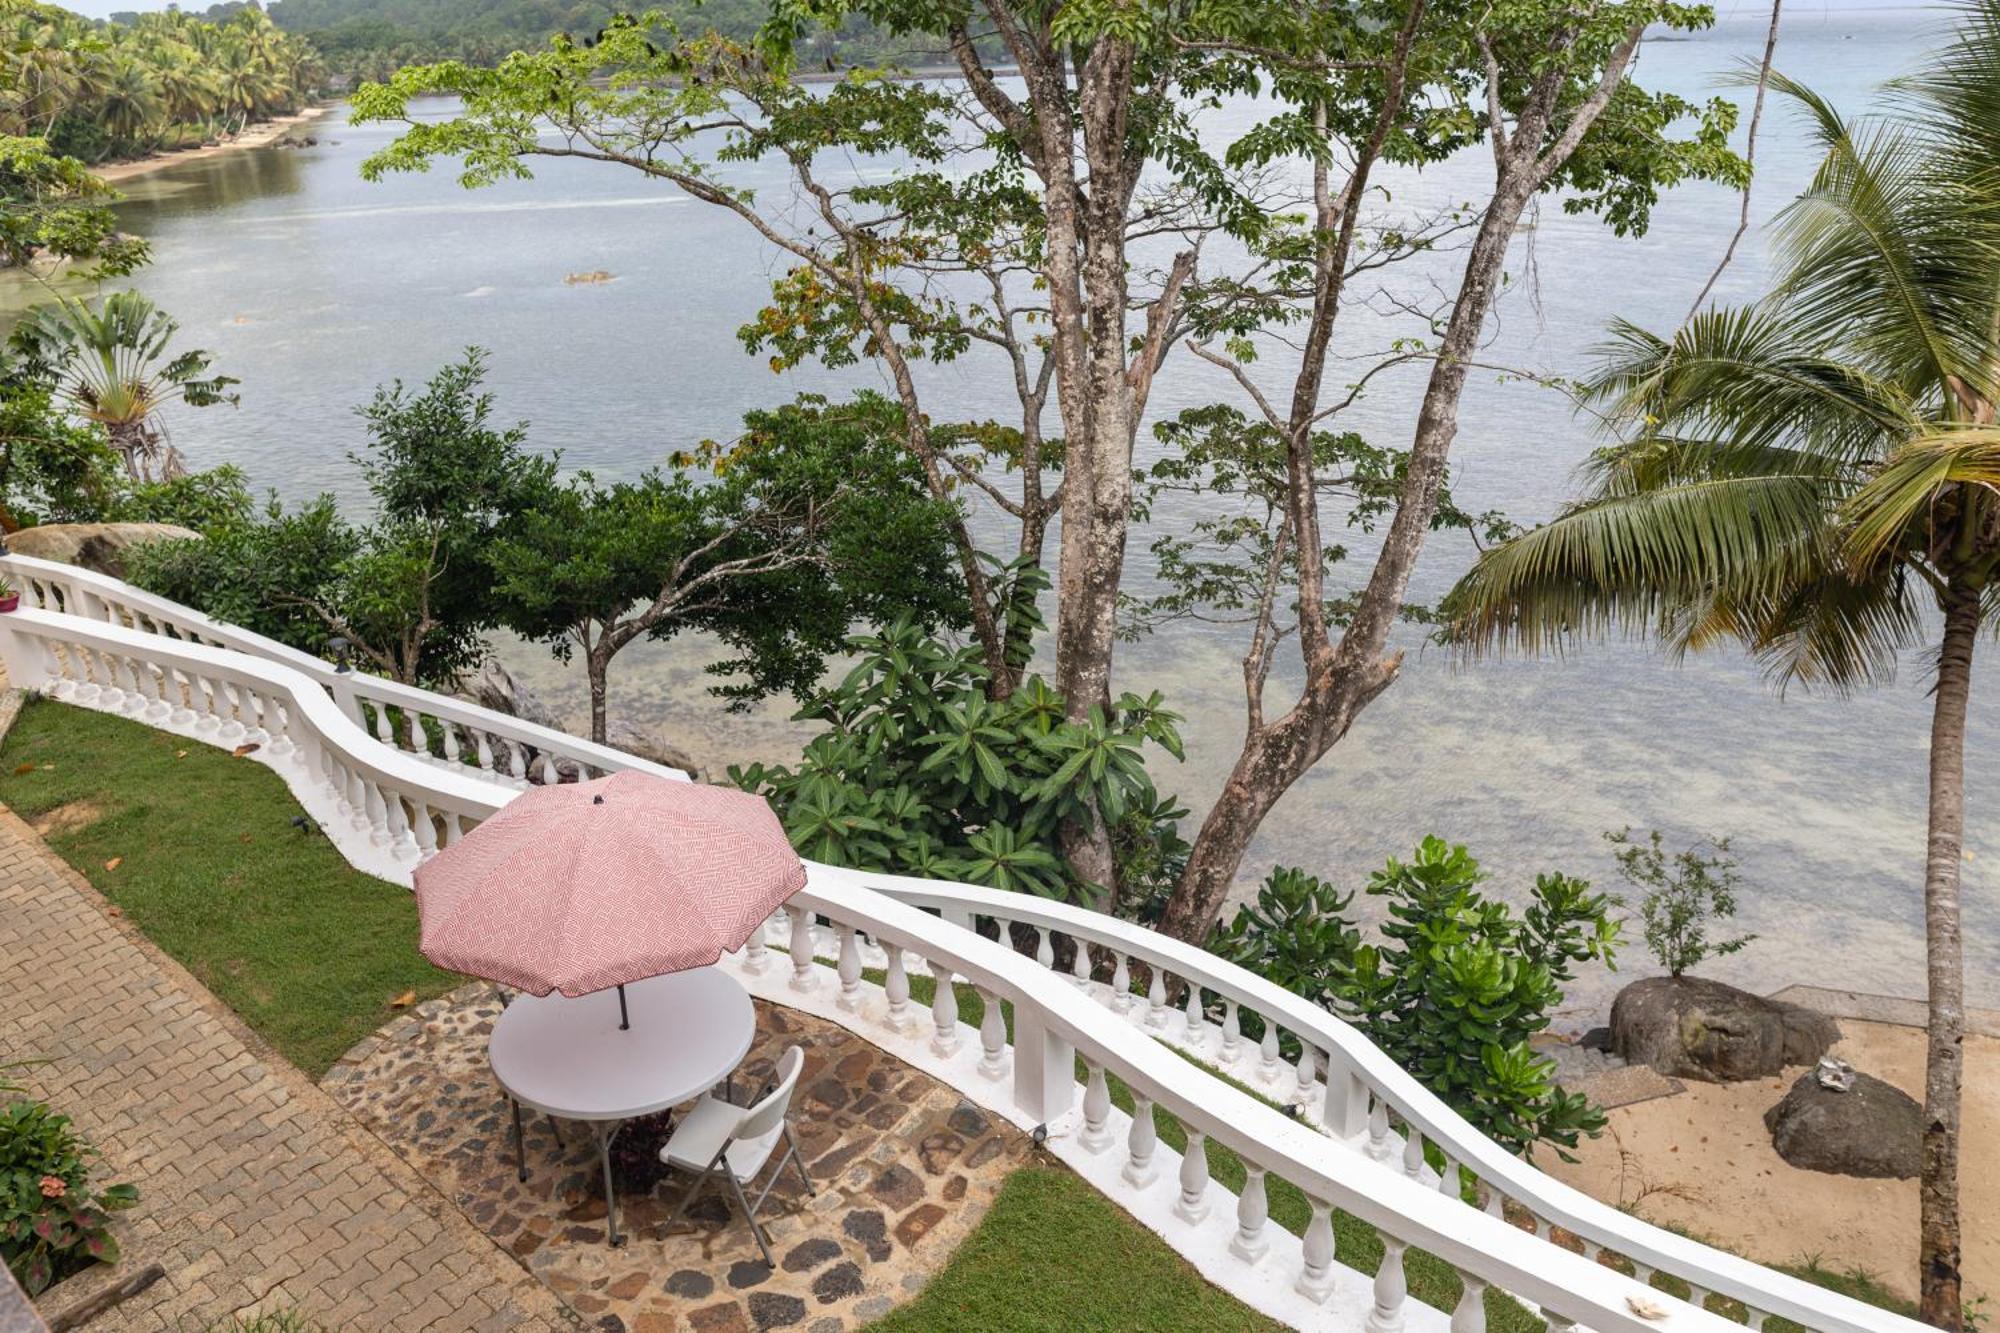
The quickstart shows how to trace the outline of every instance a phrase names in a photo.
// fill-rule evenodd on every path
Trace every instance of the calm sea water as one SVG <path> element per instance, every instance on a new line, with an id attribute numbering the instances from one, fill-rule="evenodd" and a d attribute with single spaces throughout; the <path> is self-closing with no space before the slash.
<path id="1" fill-rule="evenodd" d="M 501 412 L 532 421 L 534 442 L 602 475 L 634 474 L 690 440 L 730 434 L 745 408 L 880 381 L 874 372 L 773 374 L 733 338 L 782 266 L 740 223 L 613 167 L 554 163 L 534 180 L 467 194 L 445 173 L 366 185 L 356 168 L 391 132 L 333 114 L 313 148 L 228 154 L 128 182 L 125 223 L 153 240 L 157 262 L 136 279 L 244 384 L 241 409 L 181 413 L 175 437 L 196 466 L 233 462 L 285 497 L 356 490 L 346 454 L 362 440 L 352 409 L 387 379 L 419 380 L 470 343 L 489 348 Z M 1853 698 L 1777 697 L 1752 666 L 1728 654 L 1674 666 L 1641 644 L 1594 647 L 1567 659 L 1460 668 L 1413 640 L 1402 679 L 1268 821 L 1245 871 L 1297 863 L 1352 883 L 1429 831 L 1472 845 L 1510 894 L 1548 868 L 1614 881 L 1601 831 L 1626 825 L 1735 837 L 1746 877 L 1740 922 L 1761 940 L 1710 971 L 1764 989 L 1805 980 L 1911 995 L 1922 994 L 1921 883 L 1928 700 L 1920 662 L 1896 685 Z M 1546 202 L 1520 244 L 1491 359 L 1537 371 L 1575 372 L 1614 314 L 1666 329 L 1684 313 L 1736 221 L 1735 195 L 1696 186 L 1669 195 L 1646 238 L 1630 241 Z M 1468 392 L 1455 459 L 1460 500 L 1534 522 L 1558 507 L 1593 436 L 1555 394 L 1486 374 Z M 1163 690 L 1188 715 L 1189 761 L 1160 775 L 1200 816 L 1241 739 L 1240 635 L 1188 625 L 1124 650 L 1123 684 Z M 699 645 L 633 648 L 616 666 L 614 713 L 662 731 L 707 760 L 787 759 L 799 742 L 782 705 L 734 718 L 704 698 Z M 1780 65 L 1855 111 L 1935 40 L 1938 20 L 1903 12 L 1834 14 L 1801 6 L 1786 23 Z M 1968 980 L 1976 1002 L 2000 1003 L 2000 898 L 1986 864 L 2000 854 L 2000 747 L 1988 668 L 1977 680 L 1969 757 Z M 1724 23 L 1698 39 L 1648 44 L 1639 69 L 1646 84 L 1701 98 L 1762 46 L 1755 6 L 1724 7 Z M 1797 117 L 1774 103 L 1760 147 L 1756 216 L 1764 220 L 1807 179 L 1813 158 Z M 1476 196 L 1491 167 L 1476 153 L 1432 172 L 1388 180 L 1377 205 L 1385 219 Z M 1013 409 L 994 364 L 975 359 L 934 379 L 931 401 L 1003 418 Z M 1382 443 L 1406 443 L 1418 375 L 1381 381 L 1348 420 Z M 1161 414 L 1230 392 L 1206 367 L 1177 354 L 1154 393 Z M 561 708 L 578 709 L 582 683 L 527 644 L 502 652 Z M 1439 593 L 1467 563 L 1464 546 L 1435 541 L 1417 577 L 1419 597 Z M 1758 290 L 1768 255 L 1762 232 L 1752 234 L 1720 289 L 1726 298 Z M 1399 331 L 1394 321 L 1350 314 L 1343 346 L 1358 354 Z M 1575 989 L 1580 1007 L 1602 1002 L 1612 980 L 1595 977 Z M 599 268 L 616 275 L 605 285 L 565 285 L 564 275 Z M 1132 542 L 1136 580 L 1149 578 L 1144 531 Z M 1218 134 L 1253 113 L 1238 106 L 1217 114 Z M 774 172 L 751 172 L 768 197 L 783 184 Z"/>

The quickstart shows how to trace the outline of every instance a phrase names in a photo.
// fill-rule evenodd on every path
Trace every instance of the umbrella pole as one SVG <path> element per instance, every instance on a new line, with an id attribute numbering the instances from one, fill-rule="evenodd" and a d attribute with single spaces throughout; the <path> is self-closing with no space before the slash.
<path id="1" fill-rule="evenodd" d="M 630 1026 L 624 984 L 619 984 L 617 988 L 621 1017 L 620 1030 L 629 1030 Z"/>

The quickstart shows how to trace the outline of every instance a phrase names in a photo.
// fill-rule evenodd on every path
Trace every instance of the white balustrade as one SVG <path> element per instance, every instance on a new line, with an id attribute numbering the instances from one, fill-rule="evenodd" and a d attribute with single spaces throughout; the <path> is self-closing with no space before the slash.
<path id="1" fill-rule="evenodd" d="M 1275 1317 L 1301 1327 L 1324 1323 L 1323 1302 L 1373 1333 L 1483 1333 L 1489 1291 L 1538 1309 L 1553 1333 L 1721 1333 L 1729 1323 L 1698 1303 L 1710 1291 L 1747 1307 L 1752 1328 L 1774 1315 L 1826 1333 L 1914 1333 L 1920 1326 L 1653 1228 L 1578 1194 L 1493 1146 L 1340 1019 L 1199 949 L 1078 907 L 966 886 L 808 865 L 808 885 L 788 903 L 790 972 L 771 968 L 762 929 L 725 963 L 757 994 L 850 1027 L 1022 1128 L 1048 1127 L 1047 1148 L 1176 1246 L 1209 1278 Z M 148 605 L 59 566 L 29 570 L 7 557 L 17 585 L 35 588 L 30 607 L 0 618 L 0 653 L 15 684 L 86 706 L 134 712 L 163 729 L 220 743 L 225 733 L 262 738 L 252 757 L 280 774 L 350 862 L 404 884 L 413 865 L 505 805 L 530 778 L 530 758 L 544 782 L 571 760 L 507 719 L 426 692 L 346 679 L 243 646 L 244 633 L 166 604 Z M 1306 1103 L 1306 1118 L 1293 1119 L 1161 1046 L 1209 1047 L 1226 1068 L 1242 1066 L 1245 1014 L 1261 1020 L 1258 1073 Z M 1410 1299 L 1403 1261 L 1414 1247 L 1459 1273 L 1464 1292 L 1450 1313 Z M 1372 1274 L 1356 1273 L 1337 1258 L 1332 1220 L 1336 1208 L 1378 1234 L 1384 1255 Z M 1270 1223 L 1267 1187 L 1272 1174 L 1309 1199 L 1310 1215 L 1300 1236 Z M 934 984 L 929 1035 L 912 1029 L 906 955 L 921 955 Z M 1555 1226 L 1632 1259 L 1632 1278 L 1546 1239 Z M 1244 1167 L 1233 1209 L 1213 1207 L 1227 1193 L 1208 1170 L 1212 1149 L 1225 1147 Z M 864 980 L 857 950 L 863 933 L 886 962 L 881 988 Z M 980 994 L 985 1015 L 976 1032 L 958 1020 L 958 984 Z M 1678 1301 L 1646 1285 L 1655 1270 L 1693 1284 L 1696 1301 Z M 823 917 L 839 945 L 833 967 L 816 960 L 812 924 Z M 1089 985 L 1091 948 L 1113 960 L 1109 995 Z M 395 710 L 407 750 L 370 733 L 389 709 Z M 1220 1001 L 1221 1042 L 1208 1041 L 1203 992 Z M 1511 1197 L 1536 1221 L 1532 1234 L 1498 1216 Z M 1168 979 L 1188 988 L 1177 1023 L 1166 1023 Z M 1155 1109 L 1179 1125 L 1181 1152 L 1159 1141 Z M 1032 957 L 1010 948 L 1010 924 L 1035 931 Z M 1076 951 L 1068 975 L 1052 970 L 1056 936 Z M 1273 1052 L 1282 1030 L 1302 1047 L 1290 1067 Z M 1148 970 L 1145 1005 L 1129 992 L 1132 964 Z M 1131 1093 L 1129 1118 L 1110 1104 L 1113 1079 Z M 1461 1166 L 1485 1210 L 1460 1203 Z M 571 774 L 617 770 L 616 751 L 609 763 L 574 763 Z M 998 941 L 967 928 L 981 918 L 1001 923 Z M 1423 1164 L 1427 1143 L 1446 1167 L 1434 1181 Z M 1004 1004 L 1013 1008 L 1013 1041 L 998 1018 Z M 1665 1323 L 1638 1312 L 1665 1306 Z"/>

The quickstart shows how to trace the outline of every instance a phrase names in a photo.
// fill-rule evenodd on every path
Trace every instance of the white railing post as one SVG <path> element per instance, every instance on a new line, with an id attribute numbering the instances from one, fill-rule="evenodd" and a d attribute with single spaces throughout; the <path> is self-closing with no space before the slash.
<path id="1" fill-rule="evenodd" d="M 1334 1289 L 1335 1281 L 1332 1269 L 1336 1251 L 1331 1204 L 1317 1198 L 1309 1198 L 1311 1217 L 1302 1240 L 1302 1269 L 1294 1289 L 1317 1303 L 1326 1301 Z"/>
<path id="2" fill-rule="evenodd" d="M 1268 1217 L 1268 1204 L 1266 1190 L 1266 1170 L 1259 1166 L 1245 1162 L 1246 1179 L 1238 1198 L 1238 1228 L 1230 1243 L 1231 1252 L 1247 1263 L 1257 1263 L 1269 1251 L 1269 1242 L 1265 1234 Z"/>
<path id="3" fill-rule="evenodd" d="M 1368 1087 L 1345 1054 L 1337 1051 L 1327 1051 L 1324 1099 L 1322 1118 L 1324 1126 L 1331 1134 L 1344 1139 L 1354 1139 L 1366 1132 L 1369 1101 Z"/>
<path id="4" fill-rule="evenodd" d="M 1019 1109 L 1041 1123 L 1050 1125 L 1069 1111 L 1076 1101 L 1075 1048 L 1046 1025 L 1039 1011 L 1027 1006 L 1017 1006 L 1014 1016 L 1014 1062 L 1013 1101 Z"/>
<path id="5" fill-rule="evenodd" d="M 1123 1179 L 1133 1187 L 1142 1190 L 1150 1186 L 1157 1177 L 1153 1163 L 1157 1141 L 1157 1129 L 1154 1121 L 1152 1100 L 1135 1090 L 1132 1118 L 1128 1136 L 1128 1159 L 1122 1171 Z"/>
<path id="6" fill-rule="evenodd" d="M 1374 1281 L 1374 1305 L 1365 1323 L 1366 1333 L 1400 1333 L 1404 1326 L 1404 1312 L 1407 1290 L 1403 1258 L 1406 1244 L 1391 1236 L 1383 1235 L 1384 1254 Z"/>
<path id="7" fill-rule="evenodd" d="M 1206 1199 L 1209 1171 L 1206 1150 L 1206 1134 L 1190 1127 L 1179 1174 L 1180 1194 L 1175 1206 L 1176 1215 L 1186 1222 L 1197 1225 L 1207 1218 L 1209 1208 Z"/>
<path id="8" fill-rule="evenodd" d="M 1485 1293 L 1487 1284 L 1473 1274 L 1461 1272 L 1462 1292 L 1450 1320 L 1450 1333 L 1485 1333 L 1486 1326 Z"/>
<path id="9" fill-rule="evenodd" d="M 885 986 L 887 1005 L 885 1020 L 892 1030 L 900 1033 L 908 1030 L 912 1022 L 908 1010 L 910 991 L 903 949 L 899 944 L 885 943 L 887 959 Z"/>
<path id="10" fill-rule="evenodd" d="M 996 1080 L 1003 1078 L 1006 1072 L 1006 1036 L 1004 1019 L 999 996 L 989 988 L 981 986 L 975 988 L 982 1002 L 983 1009 L 980 1029 L 982 1052 L 979 1068 L 984 1076 Z"/>
<path id="11" fill-rule="evenodd" d="M 935 959 L 930 959 L 930 967 L 935 986 L 932 1004 L 933 1034 L 931 1048 L 936 1054 L 946 1057 L 954 1055 L 959 1048 L 958 1014 L 952 969 Z"/>
<path id="12" fill-rule="evenodd" d="M 788 905 L 786 909 L 790 920 L 789 948 L 793 973 L 790 983 L 792 989 L 801 992 L 808 992 L 816 988 L 817 979 L 814 974 L 813 945 L 810 924 L 810 914 L 802 907 Z"/>
<path id="13" fill-rule="evenodd" d="M 840 985 L 837 1003 L 843 1011 L 858 1013 L 861 1001 L 861 963 L 855 927 L 843 924 L 836 924 L 838 943 L 837 973 Z"/>
<path id="14" fill-rule="evenodd" d="M 1084 1124 L 1079 1136 L 1079 1142 L 1091 1153 L 1100 1153 L 1110 1146 L 1114 1139 L 1109 1128 L 1110 1100 L 1107 1075 L 1101 1063 L 1087 1061 L 1087 1082 L 1083 1105 Z"/>

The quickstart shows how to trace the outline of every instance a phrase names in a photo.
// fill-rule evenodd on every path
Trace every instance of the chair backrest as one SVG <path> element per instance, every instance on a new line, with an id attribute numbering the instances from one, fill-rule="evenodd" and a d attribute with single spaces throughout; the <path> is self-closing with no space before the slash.
<path id="1" fill-rule="evenodd" d="M 775 1087 L 755 1104 L 746 1110 L 734 1134 L 738 1139 L 757 1139 L 774 1131 L 786 1116 L 790 1100 L 803 1066 L 803 1053 L 800 1047 L 792 1046 L 783 1053 L 777 1065 Z"/>

